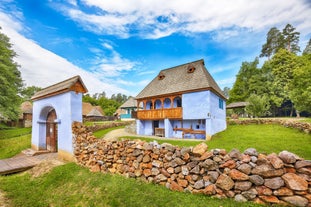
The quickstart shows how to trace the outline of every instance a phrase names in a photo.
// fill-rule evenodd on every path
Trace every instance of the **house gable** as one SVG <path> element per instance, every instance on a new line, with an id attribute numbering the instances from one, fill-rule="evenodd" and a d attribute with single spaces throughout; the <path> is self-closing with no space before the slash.
<path id="1" fill-rule="evenodd" d="M 137 100 L 144 99 L 151 97 L 159 97 L 164 95 L 179 94 L 193 92 L 197 91 L 210 90 L 216 94 L 224 99 L 226 99 L 222 91 L 219 87 L 215 81 L 206 69 L 203 60 L 199 60 L 189 63 L 188 63 L 160 71 L 158 76 L 153 79 L 136 97 Z"/>
<path id="2" fill-rule="evenodd" d="M 83 82 L 80 76 L 75 76 L 73 77 L 56 84 L 52 85 L 41 90 L 34 94 L 34 96 L 30 99 L 34 100 L 32 101 L 42 99 L 71 91 L 73 91 L 77 93 L 85 93 L 88 91 Z"/>

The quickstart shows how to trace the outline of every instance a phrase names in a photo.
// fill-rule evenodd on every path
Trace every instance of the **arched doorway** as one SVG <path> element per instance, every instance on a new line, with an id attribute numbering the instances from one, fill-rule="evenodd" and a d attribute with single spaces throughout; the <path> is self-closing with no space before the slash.
<path id="1" fill-rule="evenodd" d="M 58 133 L 57 128 L 58 130 L 57 123 L 54 121 L 58 118 L 57 117 L 55 109 L 51 109 L 48 113 L 46 120 L 46 149 L 51 152 L 57 152 L 57 145 Z"/>

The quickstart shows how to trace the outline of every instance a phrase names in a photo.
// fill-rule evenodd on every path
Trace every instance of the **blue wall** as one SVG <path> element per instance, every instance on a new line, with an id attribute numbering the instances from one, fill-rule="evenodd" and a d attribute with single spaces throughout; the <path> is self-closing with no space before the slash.
<path id="1" fill-rule="evenodd" d="M 70 154 L 73 154 L 72 131 L 72 125 L 73 121 L 82 122 L 82 94 L 80 93 L 76 94 L 75 92 L 71 91 L 66 93 L 61 94 L 51 97 L 34 101 L 33 106 L 33 115 L 32 138 L 32 147 L 37 150 L 46 149 L 46 127 L 45 123 L 49 110 L 55 109 L 57 117 L 58 127 L 58 150 L 61 150 Z"/>

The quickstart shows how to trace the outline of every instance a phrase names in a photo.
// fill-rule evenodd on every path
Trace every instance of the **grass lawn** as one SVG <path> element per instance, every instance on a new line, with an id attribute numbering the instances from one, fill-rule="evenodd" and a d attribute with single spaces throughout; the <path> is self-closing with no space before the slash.
<path id="1" fill-rule="evenodd" d="M 221 200 L 202 195 L 197 195 L 170 191 L 163 186 L 143 182 L 138 180 L 126 178 L 119 175 L 115 175 L 99 173 L 92 173 L 88 170 L 73 163 L 68 164 L 54 168 L 51 172 L 42 176 L 37 178 L 33 178 L 27 173 L 4 177 L 0 177 L 0 189 L 6 193 L 6 197 L 10 200 L 13 206 L 33 207 L 40 206 L 111 206 L 120 207 L 125 206 L 129 207 L 152 206 L 159 206 L 164 207 L 168 206 L 193 207 L 207 206 L 212 207 L 217 207 L 221 206 L 228 207 L 233 206 L 245 207 L 260 206 L 249 202 L 245 203 L 238 203 L 228 199 Z"/>
<path id="2" fill-rule="evenodd" d="M 117 126 L 119 127 L 115 127 L 106 129 L 99 130 L 93 133 L 94 136 L 98 138 L 102 138 L 103 137 L 108 133 L 111 131 L 116 130 L 114 129 L 118 129 L 125 128 L 125 126 Z"/>
<path id="3" fill-rule="evenodd" d="M 281 151 L 286 150 L 294 153 L 306 159 L 311 159 L 311 135 L 306 134 L 295 129 L 287 128 L 279 125 L 275 125 L 229 125 L 226 131 L 221 132 L 213 136 L 212 141 L 205 141 L 209 147 L 209 149 L 213 149 L 217 148 L 226 149 L 228 152 L 235 148 L 240 150 L 242 152 L 246 149 L 251 147 L 256 148 L 258 152 L 265 153 L 271 153 L 273 152 L 278 153 Z M 156 140 L 160 143 L 166 142 L 179 146 L 194 146 L 198 144 L 198 141 L 191 141 L 163 139 Z M 141 140 L 151 141 L 155 139 L 147 138 L 142 138 Z M 124 137 L 130 139 L 137 139 L 137 137 Z"/>
<path id="4" fill-rule="evenodd" d="M 23 150 L 27 148 L 30 148 L 31 144 L 31 128 L 12 128 L 10 129 L 0 130 L 0 159 L 9 158 L 19 153 Z"/>

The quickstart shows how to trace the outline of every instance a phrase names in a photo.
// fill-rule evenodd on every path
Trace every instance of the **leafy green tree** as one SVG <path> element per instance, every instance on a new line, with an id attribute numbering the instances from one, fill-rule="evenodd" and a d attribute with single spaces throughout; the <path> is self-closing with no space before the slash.
<path id="1" fill-rule="evenodd" d="M 259 69 L 258 70 L 257 66 L 259 62 L 257 57 L 253 62 L 243 62 L 238 74 L 237 74 L 235 83 L 229 93 L 229 98 L 228 103 L 236 102 L 241 101 L 245 101 L 249 96 L 252 92 L 248 89 L 250 89 L 251 82 L 250 81 L 255 74 L 257 74 Z"/>
<path id="2" fill-rule="evenodd" d="M 15 120 L 18 118 L 20 103 L 21 105 L 21 99 L 19 95 L 18 95 L 23 85 L 20 72 L 18 69 L 19 65 L 14 61 L 14 57 L 16 57 L 16 53 L 13 51 L 12 46 L 8 37 L 4 34 L 0 32 L 0 118 Z"/>
<path id="3" fill-rule="evenodd" d="M 300 33 L 295 31 L 296 30 L 291 24 L 287 24 L 283 30 L 282 34 L 283 36 L 283 40 L 284 48 L 288 50 L 288 51 L 297 54 L 295 53 L 300 52 L 300 48 L 298 44 L 299 44 L 299 37 Z"/>
<path id="4" fill-rule="evenodd" d="M 21 97 L 22 96 L 23 101 L 27 101 L 31 100 L 31 97 L 37 92 L 41 90 L 41 88 L 39 87 L 33 86 L 30 86 L 22 88 L 21 92 L 20 93 Z"/>
<path id="5" fill-rule="evenodd" d="M 263 45 L 262 46 L 260 57 L 268 57 L 268 59 L 276 53 L 282 46 L 282 41 L 283 37 L 281 32 L 275 27 L 272 27 L 267 34 L 266 43 Z"/>
<path id="6" fill-rule="evenodd" d="M 260 96 L 255 94 L 251 94 L 249 98 L 246 101 L 250 103 L 245 107 L 246 112 L 251 115 L 255 117 L 260 117 L 266 115 L 268 112 L 270 107 L 269 100 L 266 96 Z"/>
<path id="7" fill-rule="evenodd" d="M 302 64 L 300 67 L 295 67 L 293 71 L 293 79 L 291 83 L 290 84 L 290 89 L 289 96 L 292 101 L 293 102 L 296 109 L 297 110 L 301 112 L 302 111 L 306 111 L 311 112 L 311 83 L 310 79 L 311 75 L 311 54 L 306 54 L 300 57 L 299 58 L 299 59 Z"/>
<path id="8" fill-rule="evenodd" d="M 311 54 L 311 37 L 303 52 L 303 55 L 310 54 Z"/>

